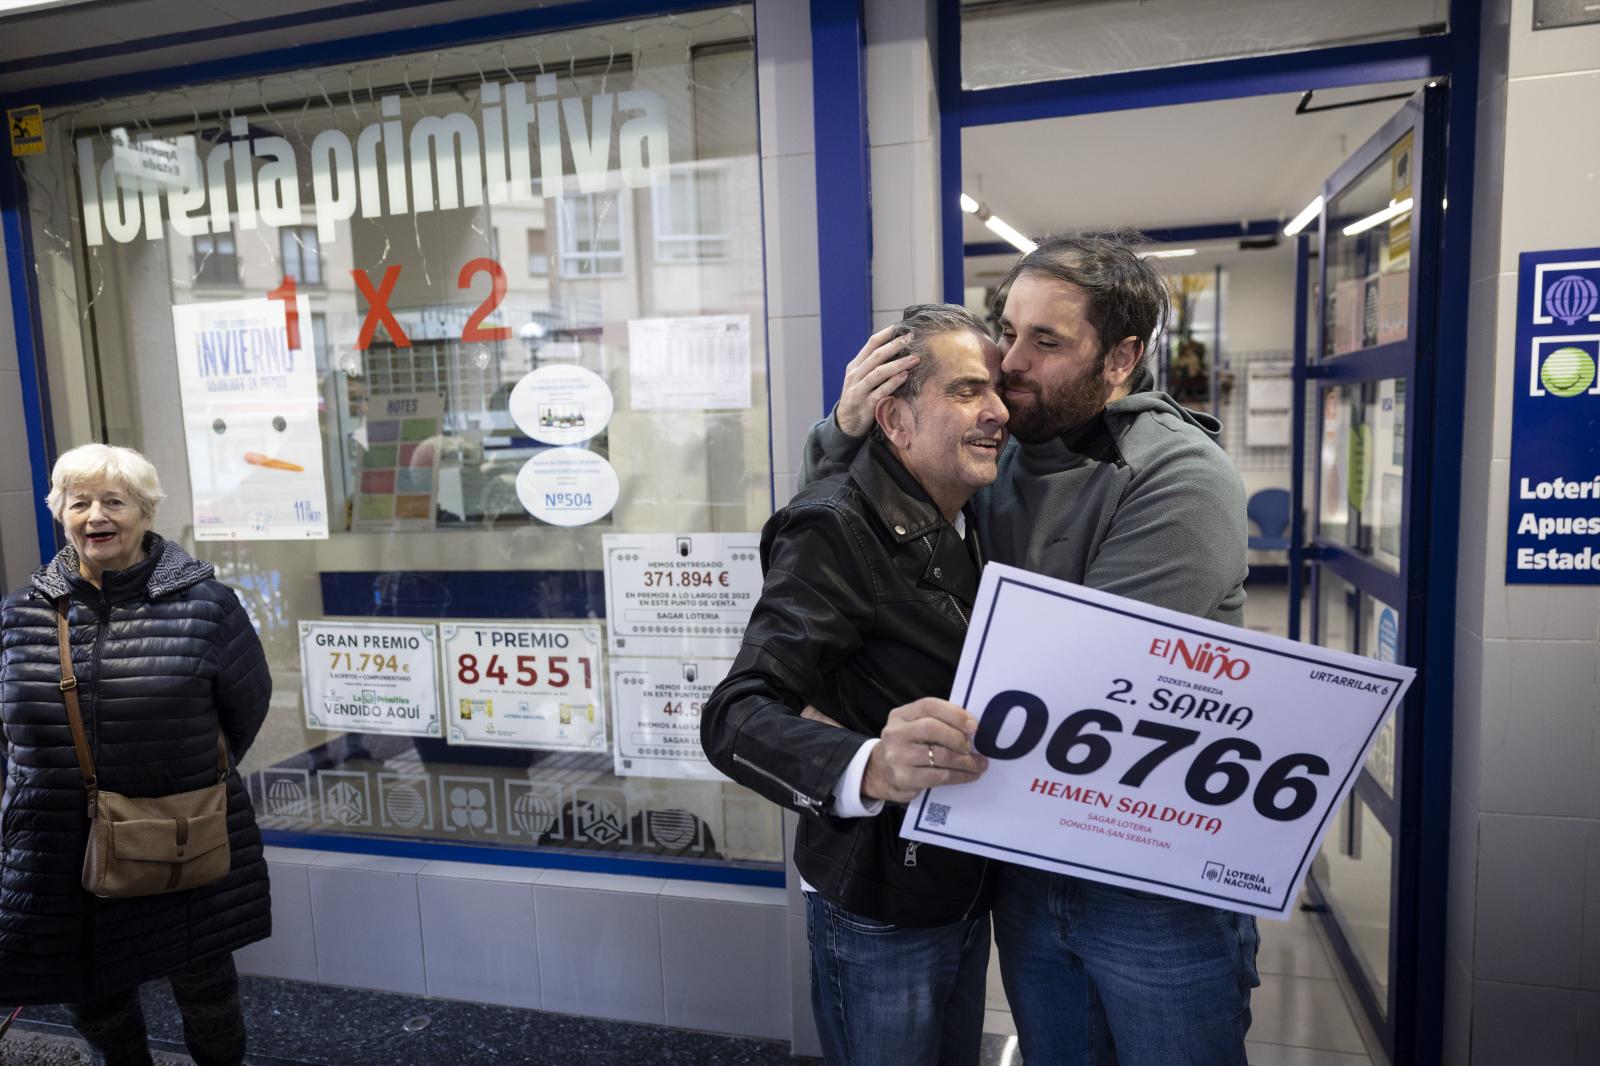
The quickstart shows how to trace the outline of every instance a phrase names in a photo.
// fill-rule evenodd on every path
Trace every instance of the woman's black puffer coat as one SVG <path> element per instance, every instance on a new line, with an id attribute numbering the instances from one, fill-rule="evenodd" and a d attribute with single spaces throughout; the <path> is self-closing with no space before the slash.
<path id="1" fill-rule="evenodd" d="M 0 1005 L 94 1000 L 264 938 L 271 932 L 268 875 L 253 809 L 237 771 L 228 773 L 231 873 L 215 884 L 173 894 L 129 899 L 96 899 L 80 886 L 88 824 L 85 786 L 75 757 L 60 680 L 54 600 L 69 594 L 72 656 L 82 711 L 102 788 L 141 798 L 201 788 L 215 782 L 219 719 L 235 764 L 254 739 L 268 709 L 271 680 L 261 645 L 236 594 L 213 578 L 213 568 L 151 532 L 144 543 L 150 557 L 125 571 L 106 572 L 99 590 L 79 576 L 76 553 L 68 547 L 0 606 L 0 717 L 8 760 L 0 825 Z"/>

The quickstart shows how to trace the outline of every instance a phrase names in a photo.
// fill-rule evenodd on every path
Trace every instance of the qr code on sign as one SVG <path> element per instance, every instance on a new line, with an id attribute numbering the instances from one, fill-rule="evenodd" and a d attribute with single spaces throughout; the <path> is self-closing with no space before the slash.
<path id="1" fill-rule="evenodd" d="M 929 802 L 926 808 L 926 820 L 929 825 L 938 826 L 945 826 L 950 809 L 948 805 L 935 802 Z"/>

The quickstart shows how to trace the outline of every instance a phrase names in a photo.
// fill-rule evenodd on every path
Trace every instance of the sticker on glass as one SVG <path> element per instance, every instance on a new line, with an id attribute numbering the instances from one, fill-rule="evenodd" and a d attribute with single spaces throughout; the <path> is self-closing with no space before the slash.
<path id="1" fill-rule="evenodd" d="M 600 376 L 585 368 L 569 365 L 547 365 L 533 371 L 521 379 L 513 389 L 508 402 L 510 414 L 519 428 L 530 437 L 542 443 L 556 445 L 576 444 L 590 439 L 605 429 L 613 415 L 614 401 L 610 389 Z"/>
<path id="2" fill-rule="evenodd" d="M 565 447 L 546 450 L 537 454 L 522 467 L 516 478 L 516 488 L 519 500 L 529 513 L 547 523 L 562 526 L 579 526 L 588 524 L 606 516 L 616 504 L 620 490 L 620 483 L 615 470 L 605 458 L 582 448 Z"/>

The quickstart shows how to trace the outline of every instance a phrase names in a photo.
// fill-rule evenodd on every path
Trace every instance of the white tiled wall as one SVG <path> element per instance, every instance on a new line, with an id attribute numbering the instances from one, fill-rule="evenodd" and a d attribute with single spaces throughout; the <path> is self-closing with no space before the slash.
<path id="1" fill-rule="evenodd" d="M 236 958 L 243 973 L 675 1026 L 771 1039 L 790 1039 L 791 1023 L 787 906 L 783 890 L 556 870 L 528 869 L 269 848 L 274 925 L 272 938 L 242 950 Z"/>
<path id="2" fill-rule="evenodd" d="M 1457 616 L 1454 768 L 1445 1035 L 1448 1062 L 1488 1066 L 1504 1063 L 1579 1064 L 1600 1061 L 1600 592 L 1593 587 L 1508 586 L 1504 583 L 1518 259 L 1521 252 L 1600 245 L 1596 174 L 1600 174 L 1600 139 L 1571 131 L 1600 129 L 1600 26 L 1534 32 L 1531 0 L 1484 0 L 1466 387 L 1467 434 L 1462 459 L 1462 533 Z"/>

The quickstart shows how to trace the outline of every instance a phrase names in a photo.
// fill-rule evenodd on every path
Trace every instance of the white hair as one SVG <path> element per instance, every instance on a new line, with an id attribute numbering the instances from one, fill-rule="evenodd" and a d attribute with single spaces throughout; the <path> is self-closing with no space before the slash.
<path id="1" fill-rule="evenodd" d="M 139 507 L 145 519 L 151 519 L 159 502 L 165 497 L 156 468 L 144 455 L 130 448 L 92 443 L 73 448 L 59 457 L 52 470 L 51 487 L 46 499 L 47 506 L 58 522 L 62 519 L 67 495 L 74 487 L 108 481 L 123 486 Z"/>

